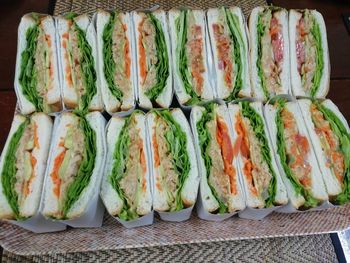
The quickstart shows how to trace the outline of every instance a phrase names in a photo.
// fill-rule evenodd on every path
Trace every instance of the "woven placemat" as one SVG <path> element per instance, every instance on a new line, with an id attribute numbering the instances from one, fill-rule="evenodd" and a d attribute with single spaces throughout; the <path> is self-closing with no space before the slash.
<path id="1" fill-rule="evenodd" d="M 284 262 L 325 262 L 329 263 L 338 261 L 329 235 L 318 235 L 316 236 L 290 237 L 267 239 L 220 242 L 214 242 L 198 244 L 194 244 L 167 246 L 160 246 L 148 248 L 144 248 L 100 251 L 85 253 L 78 253 L 56 254 L 40 256 L 20 256 L 4 251 L 2 259 L 4 263 L 11 262 Z"/>
<path id="2" fill-rule="evenodd" d="M 88 13 L 95 12 L 98 8 L 105 9 L 117 9 L 123 11 L 132 11 L 138 9 L 147 9 L 156 5 L 158 5 L 163 9 L 168 10 L 172 8 L 188 6 L 189 7 L 206 9 L 209 8 L 223 6 L 238 6 L 242 8 L 243 13 L 247 16 L 250 12 L 252 8 L 261 5 L 266 5 L 266 0 L 214 0 L 166 0 L 134 0 L 130 1 L 116 0 L 99 1 L 93 0 L 58 0 L 55 5 L 54 14 L 56 15 L 63 14 L 67 12 Z"/>

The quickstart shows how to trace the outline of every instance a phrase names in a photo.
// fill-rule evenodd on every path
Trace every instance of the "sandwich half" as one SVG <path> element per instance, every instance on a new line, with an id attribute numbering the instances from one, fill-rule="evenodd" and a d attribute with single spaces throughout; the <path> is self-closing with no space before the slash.
<path id="1" fill-rule="evenodd" d="M 134 65 L 132 42 L 132 27 L 130 14 L 116 11 L 106 12 L 108 11 L 98 10 L 96 22 L 97 34 L 98 68 L 100 79 L 102 97 L 106 111 L 110 113 L 114 113 L 118 111 L 128 111 L 135 105 L 134 82 L 134 78 L 135 74 L 134 69 Z"/>
<path id="2" fill-rule="evenodd" d="M 321 171 L 319 167 L 305 123 L 298 106 L 296 102 L 287 102 L 283 99 L 277 99 L 274 105 L 268 104 L 265 105 L 265 115 L 268 126 L 277 155 L 276 156 L 281 168 L 281 174 L 284 181 L 291 204 L 296 209 L 303 210 L 317 206 L 324 201 L 329 200 L 322 177 Z"/>
<path id="3" fill-rule="evenodd" d="M 290 10 L 289 15 L 289 32 L 291 64 L 291 81 L 293 94 L 296 96 L 304 96 L 316 98 L 325 98 L 328 92 L 330 81 L 330 64 L 326 30 L 325 23 L 321 14 L 315 10 L 306 10 Z"/>
<path id="4" fill-rule="evenodd" d="M 198 158 L 198 162 L 201 174 L 200 191 L 200 197 L 204 208 L 207 212 L 215 214 L 230 213 L 245 209 L 245 203 L 244 192 L 241 186 L 237 165 L 237 161 L 234 154 L 233 141 L 232 135 L 230 131 L 230 123 L 226 105 L 218 105 L 211 103 L 204 106 L 194 106 L 191 112 L 191 123 L 196 143 Z"/>
<path id="5" fill-rule="evenodd" d="M 99 192 L 100 186 L 101 170 L 104 160 L 105 153 L 104 144 L 104 129 L 105 121 L 103 117 L 100 113 L 96 112 L 89 113 L 84 116 L 80 116 L 74 113 L 66 112 L 60 115 L 56 121 L 55 128 L 51 145 L 45 185 L 43 208 L 41 212 L 45 217 L 62 220 L 78 218 L 86 212 L 92 198 Z"/>
<path id="6" fill-rule="evenodd" d="M 18 29 L 18 41 L 15 80 L 14 84 L 20 108 L 22 114 L 29 114 L 36 111 L 48 113 L 61 111 L 62 107 L 60 88 L 57 52 L 56 47 L 56 32 L 54 18 L 48 15 L 43 15 L 32 13 L 23 16 Z"/>
<path id="7" fill-rule="evenodd" d="M 161 10 L 150 13 L 136 12 L 133 13 L 133 18 L 137 59 L 138 93 L 138 102 L 141 107 L 146 108 L 152 108 L 153 106 L 165 108 L 169 107 L 172 101 L 173 92 L 172 87 L 171 55 L 167 21 L 165 11 Z"/>
<path id="8" fill-rule="evenodd" d="M 273 150 L 272 145 L 263 116 L 262 102 L 252 102 L 244 101 L 237 104 L 229 104 L 229 111 L 234 131 L 235 142 L 234 145 L 234 155 L 238 156 L 238 162 L 240 170 L 247 201 L 247 206 L 253 208 L 268 208 L 274 206 L 283 205 L 288 202 L 287 193 L 278 169 Z"/>
<path id="9" fill-rule="evenodd" d="M 248 44 L 244 15 L 239 7 L 222 7 L 209 9 L 207 13 L 208 26 L 212 52 L 213 54 L 213 60 L 216 78 L 216 86 L 218 98 L 223 99 L 226 101 L 231 101 L 240 97 L 250 97 L 251 93 L 249 73 Z"/>
<path id="10" fill-rule="evenodd" d="M 104 173 L 104 178 L 101 190 L 101 196 L 108 211 L 111 215 L 127 221 L 136 219 L 151 212 L 152 208 L 152 198 L 150 185 L 150 175 L 149 158 L 147 146 L 146 134 L 145 117 L 143 112 L 136 110 L 127 118 L 113 117 L 110 121 L 107 131 L 107 148 L 108 148 Z"/>
<path id="11" fill-rule="evenodd" d="M 149 112 L 147 116 L 148 133 L 150 137 L 153 175 L 153 206 L 155 211 L 162 212 L 170 212 L 179 211 L 188 207 L 192 207 L 195 203 L 197 196 L 199 181 L 196 158 L 190 127 L 184 115 L 180 109 L 174 109 L 172 110 L 157 110 Z"/>
<path id="12" fill-rule="evenodd" d="M 97 67 L 96 36 L 94 26 L 87 14 L 77 16 L 76 14 L 70 13 L 65 16 L 57 17 L 57 29 L 59 36 L 59 56 L 61 67 L 61 80 L 63 100 L 66 108 L 71 109 L 77 109 L 84 112 L 96 110 L 101 112 L 103 108 L 100 89 L 98 84 Z"/>
<path id="13" fill-rule="evenodd" d="M 181 105 L 192 105 L 204 100 L 209 100 L 213 98 L 213 92 L 209 80 L 209 75 L 207 59 L 207 37 L 205 15 L 204 11 L 200 10 L 182 9 L 184 10 L 171 9 L 168 14 L 169 18 L 170 37 L 172 44 L 172 60 L 174 72 L 174 77 L 177 83 L 175 91 Z"/>
<path id="14" fill-rule="evenodd" d="M 278 7 L 267 6 L 265 7 L 257 7 L 253 9 L 250 15 L 248 24 L 250 39 L 251 82 L 253 91 L 253 97 L 265 100 L 279 94 L 286 94 L 290 93 L 290 66 L 289 47 L 288 24 L 288 14 L 286 10 Z"/>
<path id="15" fill-rule="evenodd" d="M 50 117 L 43 113 L 35 113 L 29 117 L 17 114 L 15 116 L 5 145 L 0 160 L 0 219 L 5 219 L 24 220 L 36 215 L 39 208 L 48 154 L 52 128 L 52 121 Z"/>
<path id="16" fill-rule="evenodd" d="M 329 99 L 322 102 L 303 99 L 298 101 L 300 107 L 308 129 L 323 176 L 324 182 L 331 202 L 335 204 L 343 204 L 348 202 L 350 197 L 350 129 L 345 119 L 336 106 Z"/>

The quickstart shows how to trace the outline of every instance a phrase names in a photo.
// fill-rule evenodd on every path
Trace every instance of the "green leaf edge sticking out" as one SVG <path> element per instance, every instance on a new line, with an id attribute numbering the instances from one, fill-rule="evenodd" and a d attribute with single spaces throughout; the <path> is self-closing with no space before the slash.
<path id="1" fill-rule="evenodd" d="M 206 170 L 206 175 L 209 187 L 214 197 L 217 201 L 219 205 L 218 214 L 228 213 L 228 207 L 219 197 L 215 189 L 209 182 L 209 178 L 212 165 L 212 160 L 209 154 L 209 149 L 210 141 L 216 138 L 212 138 L 207 128 L 206 129 L 206 124 L 210 121 L 214 119 L 215 107 L 214 103 L 210 103 L 204 106 L 205 110 L 203 111 L 201 119 L 196 123 L 196 127 L 198 135 L 199 146 L 201 151 L 201 155 L 203 159 Z"/>
<path id="2" fill-rule="evenodd" d="M 264 161 L 268 164 L 269 171 L 272 176 L 268 189 L 269 194 L 265 202 L 265 207 L 272 207 L 274 204 L 277 191 L 277 181 L 276 174 L 272 165 L 272 161 L 271 152 L 267 138 L 267 136 L 264 129 L 265 125 L 261 116 L 257 113 L 255 109 L 251 107 L 248 101 L 240 102 L 242 113 L 244 117 L 249 119 L 250 124 L 257 139 L 259 140 L 261 148 L 260 151 Z"/>
<path id="3" fill-rule="evenodd" d="M 103 38 L 103 65 L 104 75 L 109 89 L 113 96 L 120 101 L 121 101 L 123 97 L 123 93 L 117 86 L 114 80 L 116 69 L 116 63 L 113 58 L 113 48 L 112 50 L 113 42 L 113 33 L 115 25 L 115 22 L 118 16 L 117 12 L 114 11 L 110 13 L 110 17 L 108 23 L 104 27 L 102 38 Z"/>
<path id="4" fill-rule="evenodd" d="M 9 143 L 7 151 L 5 156 L 4 161 L 3 169 L 1 175 L 1 182 L 3 190 L 3 194 L 4 194 L 12 210 L 15 215 L 16 220 L 23 220 L 27 218 L 20 216 L 18 200 L 18 196 L 15 190 L 15 186 L 16 180 L 15 176 L 16 174 L 16 152 L 18 148 L 20 139 L 23 137 L 24 132 L 30 121 L 28 117 L 24 122 L 20 124 L 16 132 L 12 136 Z"/>
<path id="5" fill-rule="evenodd" d="M 155 39 L 156 44 L 157 54 L 158 61 L 156 65 L 157 84 L 150 89 L 145 92 L 145 94 L 151 101 L 155 101 L 165 88 L 167 80 L 169 76 L 169 61 L 166 41 L 165 40 L 165 36 L 160 21 L 156 18 L 154 14 L 150 13 L 147 13 L 147 18 L 151 20 L 152 24 L 153 24 L 156 32 Z"/>
<path id="6" fill-rule="evenodd" d="M 303 196 L 305 200 L 304 207 L 309 208 L 314 207 L 318 205 L 319 201 L 313 197 L 311 193 L 306 189 L 304 188 L 293 174 L 287 162 L 287 157 L 285 147 L 286 149 L 286 145 L 284 137 L 284 126 L 281 114 L 282 111 L 285 106 L 286 100 L 284 99 L 276 99 L 277 106 L 277 110 L 276 114 L 275 121 L 277 128 L 277 152 L 280 158 L 281 164 L 286 175 L 286 176 L 294 188 L 296 193 Z"/>

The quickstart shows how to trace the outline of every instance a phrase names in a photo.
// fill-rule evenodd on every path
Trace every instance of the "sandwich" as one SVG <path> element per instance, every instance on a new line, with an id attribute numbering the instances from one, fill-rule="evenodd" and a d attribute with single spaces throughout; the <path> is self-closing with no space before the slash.
<path id="1" fill-rule="evenodd" d="M 136 219 L 151 212 L 152 208 L 152 199 L 150 187 L 150 174 L 149 159 L 146 136 L 145 115 L 139 110 L 133 112 L 130 116 L 125 118 L 117 117 L 112 117 L 107 130 L 107 154 L 103 181 L 101 191 L 101 196 L 108 211 L 111 215 L 127 221 Z"/>
<path id="2" fill-rule="evenodd" d="M 18 29 L 18 41 L 15 80 L 14 84 L 21 113 L 24 114 L 29 114 L 36 111 L 48 113 L 61 111 L 62 107 L 60 88 L 57 52 L 56 49 L 56 32 L 54 18 L 48 15 L 43 15 L 32 13 L 23 16 Z"/>
<path id="3" fill-rule="evenodd" d="M 160 212 L 170 212 L 179 211 L 186 208 L 192 207 L 195 203 L 197 195 L 199 182 L 196 159 L 191 131 L 188 123 L 184 115 L 180 109 L 175 109 L 171 110 L 154 110 L 148 113 L 146 117 L 151 144 L 151 165 L 153 172 L 153 206 L 155 211 Z"/>
<path id="4" fill-rule="evenodd" d="M 329 99 L 322 102 L 303 99 L 298 101 L 302 113 L 305 120 L 306 126 L 312 139 L 311 141 L 313 145 L 321 170 L 326 188 L 331 202 L 338 205 L 346 203 L 350 200 L 350 129 L 345 119 L 338 109 Z"/>
<path id="5" fill-rule="evenodd" d="M 215 81 L 217 89 L 218 98 L 230 101 L 237 99 L 239 97 L 251 97 L 251 92 L 249 74 L 248 51 L 248 43 L 244 15 L 239 7 L 222 7 L 220 8 L 213 8 L 208 10 L 207 15 L 209 33 L 213 57 L 214 69 L 216 77 Z"/>
<path id="6" fill-rule="evenodd" d="M 134 86 L 134 82 L 133 77 L 135 76 L 133 64 L 134 64 L 132 43 L 131 22 L 130 14 L 116 11 L 108 12 L 101 10 L 97 11 L 97 18 L 96 22 L 97 32 L 98 68 L 101 84 L 101 91 L 106 111 L 110 113 L 114 113 L 118 111 L 128 111 L 135 105 Z"/>
<path id="7" fill-rule="evenodd" d="M 229 104 L 229 111 L 234 131 L 234 155 L 238 156 L 238 162 L 247 201 L 247 206 L 253 208 L 267 208 L 286 204 L 288 202 L 287 193 L 278 169 L 273 150 L 272 145 L 263 116 L 262 102 L 253 102 L 243 101 L 238 104 Z"/>
<path id="8" fill-rule="evenodd" d="M 330 81 L 330 67 L 329 54 L 327 40 L 327 34 L 324 20 L 321 14 L 315 10 L 306 10 L 290 10 L 289 15 L 290 57 L 291 55 L 291 82 L 293 94 L 296 96 L 305 96 L 315 98 L 325 98 L 328 92 Z"/>
<path id="9" fill-rule="evenodd" d="M 204 11 L 200 10 L 182 9 L 184 10 L 171 9 L 168 14 L 169 18 L 170 37 L 172 44 L 172 60 L 174 72 L 174 77 L 177 83 L 175 90 L 180 104 L 185 105 L 192 105 L 204 100 L 209 100 L 213 98 L 213 92 L 210 85 L 207 58 L 207 37 L 205 15 Z"/>
<path id="10" fill-rule="evenodd" d="M 191 112 L 191 123 L 196 143 L 199 169 L 201 173 L 200 192 L 200 197 L 204 208 L 208 213 L 218 214 L 231 213 L 245 209 L 245 202 L 244 193 L 240 183 L 236 157 L 234 153 L 232 133 L 230 127 L 230 122 L 226 106 L 211 103 L 204 106 L 194 106 Z"/>
<path id="11" fill-rule="evenodd" d="M 254 97 L 265 100 L 279 94 L 286 94 L 290 93 L 290 66 L 288 32 L 288 14 L 286 10 L 278 7 L 267 6 L 265 7 L 257 7 L 252 10 L 248 23 L 250 39 L 251 81 Z"/>
<path id="12" fill-rule="evenodd" d="M 133 18 L 135 37 L 135 42 L 137 58 L 138 94 L 138 102 L 141 107 L 146 108 L 158 107 L 167 108 L 170 106 L 173 94 L 172 87 L 171 56 L 167 21 L 165 11 L 161 10 L 150 13 L 136 12 L 133 13 Z"/>
<path id="13" fill-rule="evenodd" d="M 0 219 L 19 220 L 25 220 L 34 216 L 38 213 L 41 197 L 43 183 L 51 136 L 52 126 L 52 121 L 50 117 L 43 113 L 34 113 L 33 115 L 26 117 L 17 113 L 14 117 L 10 131 L 0 159 Z"/>
<path id="14" fill-rule="evenodd" d="M 300 111 L 297 102 L 288 102 L 281 98 L 276 100 L 275 104 L 266 104 L 265 109 L 265 115 L 267 123 L 277 155 L 276 156 L 281 168 L 281 174 L 285 184 L 291 205 L 296 209 L 303 210 L 315 207 L 323 202 L 328 200 L 328 197 L 313 147 Z"/>
<path id="15" fill-rule="evenodd" d="M 97 66 L 96 35 L 94 27 L 87 14 L 77 16 L 76 14 L 70 13 L 65 16 L 61 16 L 57 18 L 57 29 L 59 36 L 59 57 L 61 65 L 61 80 L 63 100 L 65 107 L 69 109 L 76 109 L 84 112 L 97 110 L 101 112 L 103 108 L 100 89 L 98 83 Z"/>
<path id="16" fill-rule="evenodd" d="M 105 121 L 102 115 L 98 112 L 92 112 L 85 115 L 80 115 L 70 112 L 64 112 L 56 119 L 55 128 L 51 145 L 45 185 L 44 197 L 42 213 L 45 217 L 54 219 L 63 220 L 74 219 L 80 217 L 86 212 L 89 205 L 94 196 L 98 195 L 100 186 L 101 170 L 104 160 L 105 151 L 104 146 L 104 129 Z"/>

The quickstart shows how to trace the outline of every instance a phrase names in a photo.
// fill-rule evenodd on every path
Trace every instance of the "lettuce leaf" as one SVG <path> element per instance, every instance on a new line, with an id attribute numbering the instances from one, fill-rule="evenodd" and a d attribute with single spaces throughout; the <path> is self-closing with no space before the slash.
<path id="1" fill-rule="evenodd" d="M 259 141 L 261 146 L 261 154 L 264 161 L 268 164 L 269 171 L 272 176 L 268 189 L 269 194 L 265 202 L 265 207 L 269 207 L 273 206 L 275 200 L 277 189 L 277 183 L 276 174 L 272 166 L 272 161 L 271 152 L 265 132 L 264 127 L 264 123 L 262 118 L 255 110 L 255 109 L 250 106 L 248 100 L 243 102 L 239 102 L 242 110 L 242 115 L 247 118 L 248 118 L 250 122 L 250 126 L 251 126 L 256 137 Z"/>
<path id="2" fill-rule="evenodd" d="M 282 166 L 286 175 L 290 182 L 293 186 L 296 193 L 302 195 L 305 199 L 304 207 L 308 208 L 310 207 L 314 207 L 318 205 L 318 200 L 314 198 L 310 192 L 302 185 L 293 173 L 289 166 L 288 158 L 286 151 L 286 144 L 284 136 L 284 125 L 281 114 L 286 102 L 284 99 L 278 99 L 276 102 L 278 107 L 275 119 L 276 124 L 277 128 L 277 152 L 280 158 Z"/>
<path id="3" fill-rule="evenodd" d="M 43 98 L 39 96 L 39 94 L 36 88 L 37 86 L 37 70 L 35 66 L 35 56 L 37 45 L 37 41 L 40 30 L 38 21 L 36 24 L 28 29 L 26 33 L 26 48 L 22 51 L 21 56 L 21 63 L 20 68 L 19 83 L 22 89 L 23 94 L 35 107 L 37 111 L 44 111 Z"/>
<path id="4" fill-rule="evenodd" d="M 173 158 L 173 163 L 175 170 L 178 175 L 178 181 L 176 197 L 176 203 L 175 210 L 170 211 L 178 211 L 184 208 L 184 205 L 181 198 L 181 194 L 184 184 L 188 177 L 191 167 L 189 156 L 187 150 L 187 138 L 186 134 L 182 129 L 180 125 L 176 122 L 169 110 L 158 110 L 153 112 L 162 118 L 167 124 L 170 128 L 170 130 L 166 132 L 165 136 L 168 146 Z"/>
<path id="5" fill-rule="evenodd" d="M 230 31 L 230 36 L 232 40 L 233 44 L 233 56 L 235 64 L 235 68 L 236 80 L 235 78 L 234 88 L 229 96 L 224 101 L 231 101 L 237 99 L 240 91 L 243 87 L 243 71 L 245 63 L 246 63 L 244 57 L 241 56 L 241 53 L 245 54 L 245 50 L 246 48 L 244 44 L 242 33 L 240 30 L 239 22 L 239 18 L 231 12 L 228 8 L 224 8 L 226 19 L 227 24 Z"/>
<path id="6" fill-rule="evenodd" d="M 118 15 L 114 10 L 110 15 L 109 21 L 105 26 L 103 32 L 102 39 L 103 37 L 103 65 L 104 75 L 107 82 L 108 87 L 113 96 L 120 101 L 123 97 L 123 93 L 117 86 L 114 80 L 116 69 L 116 63 L 113 58 L 113 48 L 112 50 L 113 42 L 113 33 L 115 25 L 115 21 Z"/>
<path id="7" fill-rule="evenodd" d="M 74 180 L 68 188 L 63 207 L 62 211 L 63 213 L 63 218 L 67 218 L 67 214 L 74 204 L 81 196 L 86 187 L 88 186 L 95 166 L 95 162 L 97 150 L 96 141 L 96 134 L 89 124 L 86 118 L 82 115 L 78 115 L 80 119 L 80 128 L 84 134 L 84 153 L 83 158 L 76 176 Z"/>
<path id="8" fill-rule="evenodd" d="M 350 135 L 341 120 L 337 116 L 337 115 L 328 108 L 318 102 L 314 102 L 317 107 L 323 114 L 325 118 L 330 124 L 332 130 L 338 138 L 340 143 L 339 147 L 344 156 L 344 177 L 343 181 L 344 187 L 342 193 L 341 193 L 335 197 L 334 203 L 341 205 L 347 203 L 350 199 Z"/>
<path id="9" fill-rule="evenodd" d="M 208 184 L 214 197 L 217 201 L 219 205 L 218 213 L 220 214 L 228 212 L 228 207 L 219 197 L 215 189 L 209 182 L 209 178 L 212 165 L 212 160 L 209 153 L 209 149 L 210 141 L 216 138 L 212 138 L 206 126 L 208 122 L 214 119 L 214 111 L 215 107 L 213 103 L 205 105 L 205 110 L 202 115 L 201 119 L 197 122 L 196 127 L 198 135 L 199 144 L 202 158 L 203 158 L 206 170 L 206 175 L 208 180 Z"/>
<path id="10" fill-rule="evenodd" d="M 169 61 L 167 47 L 163 30 L 160 21 L 151 13 L 147 13 L 147 18 L 150 19 L 156 31 L 155 38 L 157 53 L 157 58 L 158 60 L 156 66 L 156 71 L 157 83 L 151 88 L 144 93 L 151 101 L 155 101 L 158 97 L 163 91 L 166 85 L 167 80 L 169 76 Z"/>
<path id="11" fill-rule="evenodd" d="M 313 77 L 312 86 L 310 91 L 311 97 L 315 97 L 320 85 L 321 80 L 323 73 L 324 63 L 322 41 L 320 27 L 318 23 L 317 23 L 315 19 L 313 19 L 313 25 L 311 29 L 311 33 L 313 36 L 315 41 L 316 49 L 316 67 L 315 72 Z"/>
<path id="12" fill-rule="evenodd" d="M 198 103 L 200 101 L 200 97 L 195 93 L 191 84 L 191 79 L 192 77 L 188 67 L 188 63 L 186 54 L 187 32 L 188 27 L 187 22 L 187 16 L 190 10 L 182 10 L 179 17 L 175 20 L 176 30 L 177 43 L 176 50 L 176 59 L 178 70 L 180 73 L 181 79 L 183 83 L 184 88 L 186 92 L 191 98 L 186 104 L 191 105 Z"/>
<path id="13" fill-rule="evenodd" d="M 26 128 L 29 123 L 29 119 L 28 119 L 20 125 L 17 130 L 12 136 L 10 140 L 8 148 L 4 159 L 4 163 L 2 172 L 1 177 L 1 182 L 4 194 L 17 220 L 21 220 L 26 219 L 20 216 L 19 206 L 18 201 L 18 196 L 15 190 L 15 186 L 16 180 L 15 176 L 17 171 L 16 166 L 16 152 L 18 148 L 19 142 L 24 133 Z"/>

